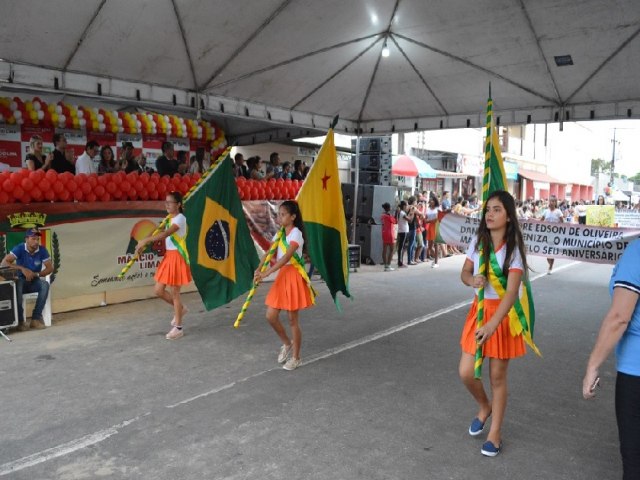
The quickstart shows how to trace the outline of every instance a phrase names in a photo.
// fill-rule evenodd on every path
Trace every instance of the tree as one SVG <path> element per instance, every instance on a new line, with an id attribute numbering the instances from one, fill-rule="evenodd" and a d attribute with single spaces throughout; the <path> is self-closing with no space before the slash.
<path id="1" fill-rule="evenodd" d="M 631 181 L 635 184 L 640 184 L 640 171 L 633 176 L 632 176 L 627 179 Z"/>
<path id="2" fill-rule="evenodd" d="M 599 173 L 604 173 L 606 174 L 611 172 L 611 162 L 599 158 L 591 160 L 591 175 L 595 175 Z"/>

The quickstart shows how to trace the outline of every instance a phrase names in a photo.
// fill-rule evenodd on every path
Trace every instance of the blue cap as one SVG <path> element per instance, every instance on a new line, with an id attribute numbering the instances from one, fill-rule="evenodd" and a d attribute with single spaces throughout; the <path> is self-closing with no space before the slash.
<path id="1" fill-rule="evenodd" d="M 30 237 L 36 236 L 39 237 L 41 236 L 41 232 L 36 228 L 31 228 L 33 229 L 28 229 L 25 233 L 25 238 Z"/>

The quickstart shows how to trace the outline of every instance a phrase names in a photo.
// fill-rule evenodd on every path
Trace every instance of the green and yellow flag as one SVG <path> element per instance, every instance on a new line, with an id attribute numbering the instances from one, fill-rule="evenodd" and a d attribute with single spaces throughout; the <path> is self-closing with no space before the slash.
<path id="1" fill-rule="evenodd" d="M 485 158 L 483 179 L 482 192 L 482 203 L 485 203 L 490 193 L 497 190 L 507 190 L 507 180 L 500 148 L 497 130 L 493 124 L 493 105 L 491 97 L 489 97 L 487 106 L 486 127 L 485 152 Z"/>
<path id="2" fill-rule="evenodd" d="M 208 173 L 208 177 L 191 192 L 184 205 L 184 214 L 187 219 L 188 231 L 186 243 L 193 278 L 205 306 L 209 310 L 224 305 L 250 289 L 253 283 L 253 274 L 259 263 L 259 259 L 246 221 L 232 172 L 232 158 L 227 154 L 226 158 L 220 162 Z"/>
<path id="3" fill-rule="evenodd" d="M 341 308 L 336 294 L 341 291 L 346 297 L 350 297 L 348 282 L 349 273 L 348 264 L 348 246 L 345 215 L 343 206 L 341 186 L 338 169 L 336 149 L 334 143 L 334 131 L 329 129 L 325 141 L 297 196 L 304 224 L 308 252 L 312 263 L 324 279 L 337 307 Z"/>
<path id="4" fill-rule="evenodd" d="M 490 95 L 488 100 L 486 122 L 485 157 L 482 191 L 482 205 L 486 203 L 488 196 L 495 191 L 500 190 L 507 191 L 507 180 L 500 148 L 497 130 L 493 122 L 493 103 Z M 535 319 L 535 311 L 532 294 L 527 272 L 523 272 L 523 279 L 520 298 L 515 303 L 509 312 L 509 323 L 511 336 L 522 335 L 525 341 L 536 354 L 541 355 L 533 340 L 533 334 Z M 501 267 L 495 259 L 495 255 L 490 251 L 489 273 L 486 269 L 486 252 L 480 247 L 479 274 L 487 277 L 501 299 L 506 291 L 507 281 L 506 272 L 502 272 Z M 478 294 L 477 324 L 479 328 L 484 322 L 484 288 L 480 288 Z M 480 379 L 483 360 L 482 347 L 478 346 L 476 350 L 474 369 L 474 377 Z"/>

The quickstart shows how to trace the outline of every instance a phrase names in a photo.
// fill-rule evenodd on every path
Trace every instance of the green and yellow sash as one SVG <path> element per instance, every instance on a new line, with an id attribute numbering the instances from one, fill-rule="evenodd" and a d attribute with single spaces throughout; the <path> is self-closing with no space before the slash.
<path id="1" fill-rule="evenodd" d="M 541 356 L 540 351 L 533 341 L 533 336 L 535 320 L 535 311 L 530 282 L 527 278 L 522 281 L 522 292 L 508 313 L 510 333 L 512 336 L 523 335 L 523 339 L 536 354 Z M 491 249 L 489 260 L 489 265 L 488 280 L 500 298 L 503 298 L 506 292 L 507 284 L 507 278 L 498 262 L 495 252 Z"/>
<path id="2" fill-rule="evenodd" d="M 293 262 L 292 263 L 307 285 L 309 289 L 312 302 L 312 304 L 315 304 L 315 298 L 317 294 L 305 269 L 305 264 L 303 259 L 298 255 L 297 251 L 295 251 L 292 257 Z M 278 247 L 283 254 L 286 253 L 290 246 L 286 238 L 286 233 L 282 227 Z"/>
<path id="3" fill-rule="evenodd" d="M 189 256 L 186 245 L 186 235 L 182 237 L 178 235 L 178 230 L 169 236 L 171 241 L 185 261 L 187 265 L 190 265 L 190 261 Z M 168 222 L 166 227 L 167 231 L 173 224 L 170 222 Z"/>

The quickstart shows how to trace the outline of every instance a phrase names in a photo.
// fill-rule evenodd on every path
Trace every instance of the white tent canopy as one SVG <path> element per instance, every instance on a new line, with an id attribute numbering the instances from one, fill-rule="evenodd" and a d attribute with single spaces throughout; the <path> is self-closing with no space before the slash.
<path id="1" fill-rule="evenodd" d="M 639 0 L 452 0 L 431 3 L 423 0 L 246 0 L 82 0 L 34 0 L 3 2 L 0 23 L 0 94 L 46 92 L 52 95 L 79 97 L 107 103 L 202 115 L 219 122 L 240 144 L 302 136 L 325 131 L 335 115 L 340 115 L 339 132 L 381 133 L 483 125 L 488 86 L 491 81 L 496 113 L 502 124 L 594 119 L 640 118 L 640 4 Z M 387 58 L 380 57 L 385 43 L 391 52 Z M 567 62 L 569 54 L 572 65 L 558 66 L 555 60 Z"/>

